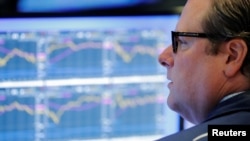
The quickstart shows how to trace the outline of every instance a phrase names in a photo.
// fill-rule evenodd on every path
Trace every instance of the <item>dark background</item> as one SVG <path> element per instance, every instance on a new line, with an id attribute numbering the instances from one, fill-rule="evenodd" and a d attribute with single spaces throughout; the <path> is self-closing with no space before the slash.
<path id="1" fill-rule="evenodd" d="M 103 8 L 99 7 L 98 8 L 80 9 L 63 10 L 59 11 L 55 11 L 29 12 L 22 12 L 18 9 L 18 5 L 19 5 L 21 0 L 0 0 L 0 16 L 3 17 L 24 16 L 36 16 L 73 16 L 71 15 L 77 16 L 75 15 L 83 16 L 104 15 L 136 15 L 141 14 L 145 15 L 154 14 L 165 14 L 180 13 L 181 10 L 186 1 L 187 0 L 147 0 L 151 2 L 143 2 L 143 1 L 139 3 L 131 5 L 117 6 L 112 6 Z M 43 5 L 43 1 L 38 1 L 36 2 Z"/>

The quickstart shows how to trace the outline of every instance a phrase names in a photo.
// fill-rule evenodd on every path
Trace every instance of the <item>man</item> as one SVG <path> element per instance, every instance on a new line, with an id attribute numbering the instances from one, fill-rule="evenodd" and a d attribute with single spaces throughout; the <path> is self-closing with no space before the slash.
<path id="1" fill-rule="evenodd" d="M 188 0 L 185 5 L 176 28 L 172 33 L 172 45 L 164 50 L 159 57 L 159 61 L 162 66 L 166 67 L 167 71 L 166 77 L 170 80 L 168 87 L 170 92 L 167 101 L 168 106 L 174 111 L 178 113 L 185 119 L 196 125 L 172 135 L 158 139 L 162 141 L 202 141 L 207 140 L 208 134 L 208 125 L 241 125 L 250 124 L 250 51 L 250 0 Z"/>

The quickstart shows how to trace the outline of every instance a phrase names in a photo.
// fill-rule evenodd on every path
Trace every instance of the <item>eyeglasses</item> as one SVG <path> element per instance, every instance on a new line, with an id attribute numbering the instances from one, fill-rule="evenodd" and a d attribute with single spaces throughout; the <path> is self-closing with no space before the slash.
<path id="1" fill-rule="evenodd" d="M 194 37 L 203 38 L 207 38 L 207 34 L 205 33 L 201 33 L 187 32 L 178 32 L 172 31 L 171 34 L 172 32 L 171 36 L 172 34 L 172 42 L 173 52 L 176 53 L 177 53 L 178 45 L 178 41 L 179 43 L 178 38 L 179 36 Z"/>
<path id="2" fill-rule="evenodd" d="M 171 32 L 172 38 L 172 42 L 173 52 L 176 53 L 177 53 L 179 39 L 177 38 L 180 36 L 190 37 L 203 38 L 209 38 L 207 37 L 211 38 L 213 36 L 205 33 L 186 32 L 177 32 L 173 31 Z M 250 36 L 250 32 L 242 32 L 239 34 L 235 35 L 227 34 L 229 35 L 222 37 L 224 38 L 218 39 L 221 41 L 226 41 L 236 38 L 248 38 L 249 40 Z"/>

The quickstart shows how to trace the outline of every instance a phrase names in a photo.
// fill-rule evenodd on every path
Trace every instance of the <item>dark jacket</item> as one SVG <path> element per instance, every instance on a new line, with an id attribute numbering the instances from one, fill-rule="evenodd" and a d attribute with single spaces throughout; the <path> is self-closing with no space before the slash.
<path id="1" fill-rule="evenodd" d="M 156 141 L 207 141 L 208 139 L 208 125 L 250 125 L 250 91 L 247 91 L 243 93 L 235 96 L 222 102 L 218 104 L 214 110 L 210 113 L 208 117 L 205 121 L 198 125 L 171 135 L 159 139 Z"/>

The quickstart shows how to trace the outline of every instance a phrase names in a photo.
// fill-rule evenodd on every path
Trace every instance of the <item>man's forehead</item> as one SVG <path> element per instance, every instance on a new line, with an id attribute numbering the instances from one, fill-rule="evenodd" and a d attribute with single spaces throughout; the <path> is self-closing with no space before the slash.
<path id="1" fill-rule="evenodd" d="M 189 30 L 188 28 L 195 29 L 198 31 L 202 30 L 201 29 L 201 23 L 203 18 L 207 13 L 210 7 L 212 0 L 188 0 L 184 7 L 179 21 L 176 28 L 181 31 L 184 30 Z"/>

